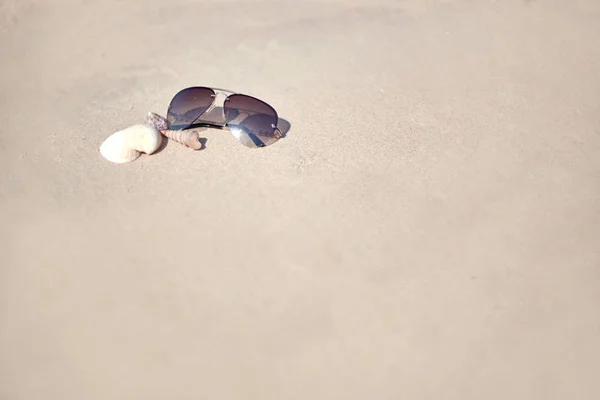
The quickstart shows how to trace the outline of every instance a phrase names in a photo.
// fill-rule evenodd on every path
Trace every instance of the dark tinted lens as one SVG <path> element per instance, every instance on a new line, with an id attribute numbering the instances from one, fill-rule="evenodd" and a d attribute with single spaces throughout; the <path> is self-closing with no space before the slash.
<path id="1" fill-rule="evenodd" d="M 188 127 L 206 111 L 211 105 L 214 99 L 215 92 L 211 88 L 197 87 L 190 87 L 182 90 L 174 96 L 169 106 L 167 114 L 167 120 L 171 129 L 174 130 L 184 129 Z"/>
<path id="2" fill-rule="evenodd" d="M 241 143 L 249 147 L 262 147 L 267 146 L 277 141 L 281 137 L 276 130 L 278 118 L 276 111 L 270 106 L 262 101 L 249 96 L 235 94 L 229 96 L 224 104 L 224 111 L 225 119 L 233 134 Z"/>

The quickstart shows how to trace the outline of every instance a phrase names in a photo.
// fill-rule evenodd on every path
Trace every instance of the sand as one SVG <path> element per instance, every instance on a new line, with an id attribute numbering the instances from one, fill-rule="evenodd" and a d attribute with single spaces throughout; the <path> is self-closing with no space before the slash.
<path id="1" fill-rule="evenodd" d="M 599 399 L 600 386 L 600 1 L 519 0 L 169 1 L 34 1 L 2 0 L 0 8 L 0 399 L 287 399 L 478 399 Z M 196 152 L 171 141 L 162 151 L 119 166 L 100 157 L 99 146 L 111 133 L 142 121 L 149 110 L 163 114 L 176 91 L 191 85 L 218 86 L 265 99 L 291 125 L 286 137 L 268 148 L 248 150 L 224 130 L 206 131 L 206 148 Z"/>

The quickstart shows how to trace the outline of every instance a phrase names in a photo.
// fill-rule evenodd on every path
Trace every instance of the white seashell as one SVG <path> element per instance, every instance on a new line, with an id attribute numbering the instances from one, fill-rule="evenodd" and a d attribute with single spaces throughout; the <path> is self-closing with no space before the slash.
<path id="1" fill-rule="evenodd" d="M 142 153 L 151 154 L 159 148 L 162 142 L 162 137 L 159 131 L 154 127 L 148 125 L 138 124 L 114 133 L 105 140 L 100 147 L 100 152 L 104 158 L 115 163 L 125 163 L 133 161 L 139 157 Z"/>

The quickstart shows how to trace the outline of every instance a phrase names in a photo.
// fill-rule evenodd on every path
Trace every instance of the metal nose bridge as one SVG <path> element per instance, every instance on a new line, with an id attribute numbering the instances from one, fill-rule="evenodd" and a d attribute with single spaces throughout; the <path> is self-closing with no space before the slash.
<path id="1" fill-rule="evenodd" d="M 214 94 L 210 96 L 214 99 L 211 105 L 203 114 L 207 114 L 213 111 L 217 106 L 217 101 L 218 95 L 222 95 L 226 98 L 230 92 L 218 90 L 215 89 L 215 94 Z M 219 104 L 224 104 L 224 100 Z"/>

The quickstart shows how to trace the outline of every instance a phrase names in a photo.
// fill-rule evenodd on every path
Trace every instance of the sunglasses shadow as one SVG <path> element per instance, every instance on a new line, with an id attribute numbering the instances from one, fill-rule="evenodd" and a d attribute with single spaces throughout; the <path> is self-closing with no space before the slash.
<path id="1" fill-rule="evenodd" d="M 206 129 L 222 127 L 225 123 L 223 107 L 215 107 L 207 113 L 200 116 L 191 127 L 186 129 L 196 130 L 200 134 Z M 278 118 L 277 126 L 281 132 L 282 138 L 285 138 L 291 129 L 291 123 L 285 119 L 281 118 Z M 202 145 L 202 149 L 206 148 L 207 138 L 199 138 Z"/>
<path id="2" fill-rule="evenodd" d="M 291 128 L 291 123 L 288 121 L 282 118 L 278 118 L 278 128 L 279 128 L 281 132 L 282 138 L 285 138 L 290 130 Z"/>

